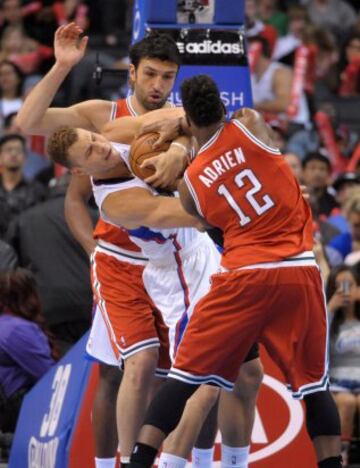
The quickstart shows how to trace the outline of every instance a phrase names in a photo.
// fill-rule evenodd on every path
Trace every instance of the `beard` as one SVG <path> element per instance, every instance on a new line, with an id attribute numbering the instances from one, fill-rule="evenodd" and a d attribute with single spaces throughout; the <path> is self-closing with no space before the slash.
<path id="1" fill-rule="evenodd" d="M 146 100 L 143 100 L 142 104 L 145 109 L 149 111 L 161 109 L 166 103 L 167 101 L 167 97 L 166 97 L 157 102 L 150 102 Z"/>

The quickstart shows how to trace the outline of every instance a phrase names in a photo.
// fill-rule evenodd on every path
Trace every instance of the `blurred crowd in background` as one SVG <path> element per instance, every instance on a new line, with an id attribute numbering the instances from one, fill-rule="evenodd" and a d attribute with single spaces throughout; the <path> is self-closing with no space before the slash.
<path id="1" fill-rule="evenodd" d="M 72 71 L 56 97 L 53 105 L 66 106 L 90 98 L 118 99 L 126 94 L 128 54 L 132 22 L 132 2 L 125 0 L 65 0 L 61 1 L 1 0 L 0 6 L 0 337 L 0 447 L 2 434 L 14 432 L 16 415 L 24 394 L 49 367 L 76 342 L 89 327 L 91 321 L 92 299 L 87 256 L 72 236 L 65 223 L 63 205 L 69 174 L 58 177 L 45 155 L 43 138 L 24 136 L 15 125 L 15 117 L 26 95 L 53 64 L 53 35 L 58 26 L 74 20 L 90 35 L 89 47 L 84 60 Z M 360 435 L 360 85 L 360 3 L 355 0 L 245 0 L 246 30 L 255 108 L 262 112 L 273 131 L 274 140 L 285 156 L 299 181 L 307 187 L 314 216 L 315 251 L 324 277 L 330 321 L 331 378 L 341 417 L 345 456 L 349 451 L 351 441 Z M 99 59 L 103 67 L 120 71 L 105 76 L 100 85 L 91 77 Z M 93 207 L 94 222 L 98 214 Z"/>

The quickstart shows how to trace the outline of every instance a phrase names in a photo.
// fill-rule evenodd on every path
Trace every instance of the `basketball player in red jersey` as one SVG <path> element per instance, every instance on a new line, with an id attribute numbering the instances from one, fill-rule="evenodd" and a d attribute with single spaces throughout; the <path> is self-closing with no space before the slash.
<path id="1" fill-rule="evenodd" d="M 79 42 L 80 29 L 71 24 L 58 30 L 55 39 L 56 65 L 31 92 L 19 114 L 18 123 L 27 133 L 48 134 L 60 125 L 67 124 L 98 132 L 112 117 L 119 116 L 142 114 L 150 110 L 164 106 L 173 85 L 178 68 L 178 57 L 172 39 L 146 38 L 130 49 L 130 76 L 135 92 L 130 98 L 113 103 L 99 100 L 88 101 L 63 109 L 49 107 L 59 87 L 71 69 L 83 56 L 86 44 L 86 38 Z M 133 314 L 136 307 L 129 299 L 129 291 L 138 295 L 146 311 L 147 301 L 141 282 L 142 265 L 133 265 L 128 258 L 121 257 L 121 252 L 129 251 L 130 256 L 141 257 L 135 246 L 130 244 L 122 231 L 101 221 L 94 232 L 97 240 L 102 246 L 98 247 L 96 264 L 100 277 L 102 294 L 112 306 L 114 313 L 118 310 Z M 119 425 L 122 455 L 130 454 L 139 422 L 144 410 L 149 377 L 156 365 L 156 360 L 153 355 L 156 348 L 137 353 L 127 360 L 126 374 L 123 381 L 118 401 Z M 118 369 L 103 365 L 101 369 L 101 378 L 93 413 L 97 456 L 96 464 L 98 468 L 115 463 L 113 457 L 116 452 L 117 440 L 110 437 L 114 412 L 114 396 L 118 386 Z M 92 234 L 92 226 L 87 211 L 87 201 L 92 189 L 88 177 L 79 176 L 72 178 L 65 202 L 66 218 L 74 235 L 90 255 L 96 247 Z M 244 439 L 249 438 L 251 424 L 245 421 L 254 417 L 249 407 L 253 407 L 258 387 L 262 379 L 262 372 L 257 358 L 243 366 L 244 385 L 242 386 L 244 403 L 249 409 L 244 414 L 244 423 L 239 422 L 239 430 L 244 431 Z M 161 185 L 162 180 L 176 179 L 179 170 L 183 169 L 184 151 L 180 147 L 172 148 L 171 165 L 167 164 L 169 158 L 159 158 L 157 162 L 160 170 L 152 181 Z M 199 467 L 207 465 L 208 455 L 206 450 L 196 452 Z M 112 277 L 120 280 L 110 282 L 107 273 L 110 269 L 113 273 Z M 106 250 L 106 246 L 115 251 L 115 255 Z M 205 441 L 203 447 L 212 446 Z M 141 259 L 136 258 L 138 264 Z"/>
<path id="2" fill-rule="evenodd" d="M 199 217 L 204 223 L 221 229 L 224 233 L 224 249 L 221 272 L 213 276 L 210 291 L 196 306 L 166 383 L 153 400 L 131 458 L 130 467 L 151 466 L 161 441 L 176 425 L 186 402 L 200 384 L 212 382 L 237 396 L 239 368 L 251 344 L 256 341 L 262 342 L 285 375 L 295 398 L 305 398 L 307 428 L 315 448 L 319 467 L 340 467 L 340 426 L 337 411 L 328 389 L 327 372 L 327 338 L 326 311 L 320 275 L 312 250 L 312 220 L 310 210 L 289 167 L 278 150 L 274 148 L 265 123 L 255 111 L 243 110 L 243 117 L 226 122 L 223 105 L 216 85 L 209 76 L 199 75 L 183 82 L 181 90 L 183 104 L 190 130 L 197 140 L 199 147 L 198 155 L 186 171 L 179 188 L 183 205 L 188 212 Z"/>

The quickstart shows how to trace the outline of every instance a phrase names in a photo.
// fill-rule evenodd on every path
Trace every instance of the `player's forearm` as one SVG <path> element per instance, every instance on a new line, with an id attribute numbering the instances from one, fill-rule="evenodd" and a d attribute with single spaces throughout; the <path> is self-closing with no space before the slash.
<path id="1" fill-rule="evenodd" d="M 25 133 L 47 133 L 45 118 L 47 109 L 50 107 L 56 93 L 71 69 L 70 67 L 56 63 L 45 76 L 31 91 L 26 98 L 16 118 L 16 123 Z"/>
<path id="2" fill-rule="evenodd" d="M 89 213 L 86 201 L 80 198 L 74 199 L 67 195 L 65 199 L 64 211 L 65 215 L 65 219 L 70 230 L 75 239 L 76 239 L 87 253 L 89 255 L 92 253 L 96 246 L 96 242 L 93 238 L 93 223 Z"/>
<path id="3" fill-rule="evenodd" d="M 147 227 L 167 229 L 169 228 L 186 227 L 192 227 L 199 228 L 200 226 L 199 220 L 185 212 L 181 205 L 179 198 L 156 197 L 160 199 L 159 200 L 158 206 L 153 210 L 145 215 L 141 224 Z"/>

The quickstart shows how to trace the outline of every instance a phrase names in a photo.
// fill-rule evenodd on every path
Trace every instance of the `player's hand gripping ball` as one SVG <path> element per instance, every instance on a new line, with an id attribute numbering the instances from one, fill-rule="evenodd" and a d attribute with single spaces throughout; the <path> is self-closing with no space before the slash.
<path id="1" fill-rule="evenodd" d="M 155 168 L 151 166 L 142 168 L 141 166 L 144 161 L 148 159 L 156 156 L 163 152 L 167 151 L 171 143 L 172 142 L 165 142 L 154 150 L 153 146 L 154 142 L 159 138 L 159 133 L 146 133 L 134 139 L 131 145 L 130 152 L 129 160 L 131 169 L 134 175 L 138 177 L 143 180 L 149 177 L 155 173 Z"/>

